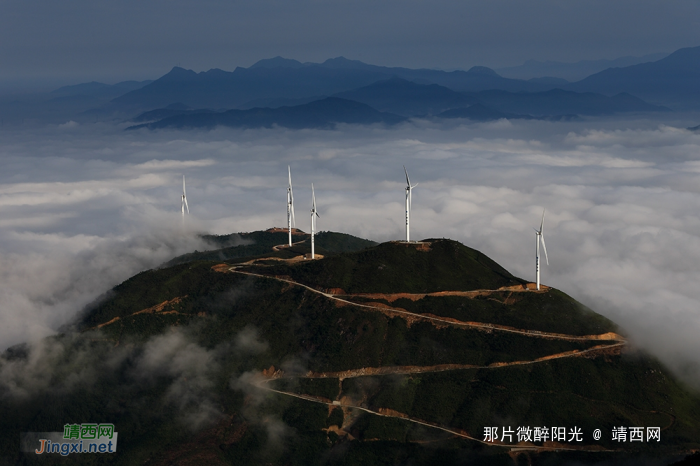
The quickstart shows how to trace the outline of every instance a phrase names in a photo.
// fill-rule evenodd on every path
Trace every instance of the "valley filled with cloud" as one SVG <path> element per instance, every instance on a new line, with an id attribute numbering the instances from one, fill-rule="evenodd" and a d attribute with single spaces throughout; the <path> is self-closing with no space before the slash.
<path id="1" fill-rule="evenodd" d="M 443 124 L 414 119 L 395 128 L 340 126 L 335 130 L 288 130 L 284 129 L 189 131 L 128 131 L 106 124 L 67 124 L 0 132 L 0 232 L 0 346 L 4 348 L 54 333 L 112 287 L 140 271 L 158 266 L 177 255 L 208 247 L 197 235 L 204 233 L 224 234 L 286 226 L 287 164 L 292 167 L 297 227 L 308 232 L 312 182 L 316 191 L 320 229 L 344 232 L 378 241 L 404 238 L 404 164 L 417 187 L 413 192 L 412 239 L 443 237 L 455 239 L 488 255 L 516 275 L 534 281 L 535 235 L 544 207 L 547 211 L 544 229 L 550 264 L 542 266 L 542 283 L 556 287 L 621 325 L 633 346 L 648 349 L 686 379 L 700 385 L 700 299 L 694 289 L 700 278 L 700 133 L 685 129 L 692 122 L 679 119 L 663 123 L 630 117 L 562 122 L 501 120 L 489 123 Z M 180 213 L 181 176 L 187 177 L 187 196 L 192 214 L 183 223 Z"/>

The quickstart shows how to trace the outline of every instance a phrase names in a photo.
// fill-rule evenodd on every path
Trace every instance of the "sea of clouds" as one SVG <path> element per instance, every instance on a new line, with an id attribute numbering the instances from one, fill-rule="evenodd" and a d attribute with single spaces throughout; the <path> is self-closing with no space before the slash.
<path id="1" fill-rule="evenodd" d="M 320 230 L 340 231 L 379 241 L 404 238 L 404 164 L 417 187 L 413 193 L 412 239 L 448 236 L 483 252 L 517 275 L 534 281 L 535 235 L 544 207 L 547 211 L 544 230 L 550 262 L 542 270 L 543 283 L 560 289 L 620 324 L 627 332 L 633 346 L 647 349 L 700 387 L 700 296 L 696 292 L 700 277 L 700 133 L 683 129 L 693 121 L 654 121 L 630 118 L 559 122 L 523 121 L 441 125 L 419 120 L 393 129 L 377 127 L 341 127 L 335 130 L 303 130 L 128 131 L 110 124 L 69 124 L 27 129 L 0 129 L 0 335 L 0 349 L 54 333 L 100 295 L 137 272 L 157 266 L 179 254 L 207 247 L 198 237 L 198 232 L 224 234 L 286 225 L 287 164 L 292 168 L 297 226 L 308 232 L 312 182 L 316 191 Z M 187 196 L 192 215 L 182 221 L 180 210 L 182 175 L 187 176 Z"/>

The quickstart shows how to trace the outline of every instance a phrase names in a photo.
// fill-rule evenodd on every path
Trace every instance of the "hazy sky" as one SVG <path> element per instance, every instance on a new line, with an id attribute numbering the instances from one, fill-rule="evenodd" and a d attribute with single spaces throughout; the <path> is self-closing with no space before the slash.
<path id="1" fill-rule="evenodd" d="M 248 66 L 260 59 L 279 55 L 304 61 L 319 61 L 340 55 L 376 64 L 413 67 L 467 68 L 476 64 L 494 67 L 520 64 L 527 59 L 573 61 L 668 52 L 684 47 L 700 45 L 700 3 L 696 0 L 580 0 L 575 2 L 556 0 L 351 0 L 242 1 L 204 0 L 124 0 L 117 2 L 86 0 L 0 0 L 0 81 L 55 79 L 71 82 L 93 79 L 112 82 L 120 80 L 158 78 L 176 64 L 199 71 L 215 68 L 232 70 L 237 66 Z"/>

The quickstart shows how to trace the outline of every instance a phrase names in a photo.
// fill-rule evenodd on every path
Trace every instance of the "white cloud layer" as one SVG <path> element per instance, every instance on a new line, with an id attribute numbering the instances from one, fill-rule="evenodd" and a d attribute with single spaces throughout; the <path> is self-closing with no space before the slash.
<path id="1" fill-rule="evenodd" d="M 77 313 L 88 302 L 139 270 L 153 267 L 182 252 L 200 248 L 193 231 L 224 233 L 264 229 L 285 224 L 286 164 L 292 165 L 298 226 L 307 230 L 311 182 L 316 190 L 320 229 L 340 231 L 381 241 L 403 237 L 403 164 L 419 185 L 413 192 L 412 238 L 450 237 L 482 251 L 519 276 L 534 278 L 534 232 L 544 207 L 547 211 L 545 233 L 551 266 L 543 268 L 543 281 L 568 293 L 625 327 L 636 345 L 644 347 L 678 370 L 700 372 L 700 299 L 693 288 L 700 279 L 700 134 L 684 130 L 687 122 L 660 124 L 643 120 L 603 120 L 577 122 L 502 122 L 444 127 L 425 122 L 394 129 L 344 127 L 336 131 L 220 130 L 209 132 L 123 132 L 99 125 L 73 127 L 69 134 L 58 128 L 0 135 L 0 158 L 4 167 L 0 180 L 0 347 L 48 334 Z M 183 228 L 179 214 L 181 175 L 187 175 L 187 195 L 192 214 Z"/>

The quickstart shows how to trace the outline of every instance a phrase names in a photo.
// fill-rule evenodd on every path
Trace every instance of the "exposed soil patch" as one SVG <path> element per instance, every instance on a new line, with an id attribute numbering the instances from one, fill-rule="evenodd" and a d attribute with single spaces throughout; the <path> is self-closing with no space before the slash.
<path id="1" fill-rule="evenodd" d="M 157 305 L 136 312 L 123 318 L 130 317 L 141 314 L 179 314 L 188 315 L 180 312 L 173 308 L 189 296 L 186 295 L 182 297 L 178 297 L 163 302 Z M 116 322 L 122 319 L 121 317 L 115 317 L 109 321 L 98 325 L 92 328 L 101 328 Z"/>
<path id="2" fill-rule="evenodd" d="M 498 293 L 507 292 L 513 293 L 518 292 L 538 292 L 535 285 L 531 284 L 521 285 L 502 287 L 495 290 L 452 291 L 446 291 L 426 293 L 371 293 L 345 294 L 340 289 L 332 289 L 327 292 L 331 294 L 338 295 L 347 298 L 357 297 L 368 299 L 377 299 L 392 302 L 401 299 L 407 299 L 413 301 L 421 300 L 427 296 L 432 297 L 438 297 L 453 296 L 471 298 L 483 297 Z M 541 289 L 539 293 L 547 292 L 551 288 L 541 285 Z M 338 290 L 339 292 L 330 291 L 332 290 Z"/>

